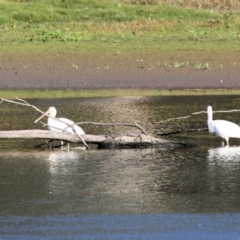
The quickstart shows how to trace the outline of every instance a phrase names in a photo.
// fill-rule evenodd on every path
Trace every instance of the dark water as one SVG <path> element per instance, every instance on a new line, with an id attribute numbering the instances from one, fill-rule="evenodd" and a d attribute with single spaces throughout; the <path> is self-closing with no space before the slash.
<path id="1" fill-rule="evenodd" d="M 230 148 L 221 148 L 221 139 L 206 132 L 194 132 L 165 136 L 165 138 L 191 142 L 197 145 L 193 148 L 171 149 L 106 150 L 98 150 L 94 147 L 89 151 L 74 149 L 69 151 L 38 149 L 34 148 L 35 140 L 1 140 L 0 154 L 0 239 L 240 239 L 240 146 L 240 139 L 230 139 Z M 202 114 L 187 119 L 171 121 L 161 125 L 155 123 L 165 119 L 187 115 L 193 112 L 206 110 L 207 105 L 211 104 L 214 110 L 224 110 L 238 108 L 240 100 L 238 96 L 200 96 L 196 97 L 143 97 L 109 98 L 34 100 L 28 101 L 45 111 L 51 105 L 58 109 L 59 115 L 78 121 L 138 123 L 146 127 L 148 131 L 156 136 L 161 132 L 179 129 L 200 128 L 206 127 L 206 115 Z M 4 103 L 0 105 L 2 115 L 0 119 L 1 129 L 24 129 L 41 128 L 40 124 L 32 124 L 39 115 L 32 109 Z M 87 133 L 96 134 L 136 132 L 136 128 L 106 127 L 91 125 L 82 125 Z M 214 117 L 233 121 L 239 123 L 239 113 L 218 113 Z"/>

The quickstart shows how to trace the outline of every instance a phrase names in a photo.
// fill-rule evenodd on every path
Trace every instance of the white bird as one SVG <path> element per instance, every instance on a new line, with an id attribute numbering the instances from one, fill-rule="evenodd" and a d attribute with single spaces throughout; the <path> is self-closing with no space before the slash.
<path id="1" fill-rule="evenodd" d="M 207 116 L 208 114 L 207 120 L 208 128 L 210 133 L 214 133 L 223 139 L 222 145 L 224 146 L 224 140 L 225 140 L 228 147 L 229 143 L 229 138 L 240 138 L 240 126 L 232 122 L 224 120 L 213 120 L 213 115 L 212 108 L 213 107 L 209 106 L 207 108 Z"/>
<path id="2" fill-rule="evenodd" d="M 45 113 L 45 115 L 44 114 L 36 120 L 35 119 L 34 123 L 38 123 L 37 122 L 46 115 L 49 115 L 48 120 L 47 122 L 49 130 L 59 132 L 66 132 L 79 135 L 84 135 L 85 133 L 83 129 L 77 125 L 72 121 L 68 119 L 64 118 L 55 118 L 57 114 L 57 111 L 55 107 L 49 107 L 49 108 Z"/>

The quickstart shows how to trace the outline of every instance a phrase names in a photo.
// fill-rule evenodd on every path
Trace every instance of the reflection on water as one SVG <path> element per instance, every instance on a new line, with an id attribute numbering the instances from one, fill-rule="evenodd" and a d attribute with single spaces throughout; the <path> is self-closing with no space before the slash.
<path id="1" fill-rule="evenodd" d="M 236 195 L 236 191 L 240 191 L 240 147 L 221 147 L 217 148 L 208 150 L 208 160 L 210 161 L 208 167 L 208 181 L 212 183 L 210 187 L 211 191 L 216 192 L 223 195 L 228 194 L 227 201 L 231 201 L 233 195 Z M 238 205 L 237 199 L 231 203 L 235 206 L 239 206 Z"/>
<path id="2" fill-rule="evenodd" d="M 223 162 L 240 162 L 240 147 L 234 147 L 224 146 L 226 147 L 222 147 L 211 149 L 209 149 L 208 152 L 209 153 L 208 158 L 210 161 Z"/>
<path id="3" fill-rule="evenodd" d="M 0 207 L 1 214 L 31 215 L 36 214 L 75 214 L 79 213 L 84 214 L 94 213 L 111 214 L 170 212 L 175 212 L 238 211 L 239 207 L 238 200 L 240 183 L 240 172 L 239 163 L 228 164 L 225 169 L 220 165 L 207 161 L 208 155 L 193 149 L 172 150 L 144 149 L 142 150 L 112 150 L 72 151 L 68 152 L 60 151 L 34 151 L 26 153 L 16 152 L 2 154 L 0 165 L 0 176 L 2 180 L 0 192 L 3 203 Z M 223 205 L 226 199 L 236 203 Z M 220 193 L 228 194 L 235 193 L 231 196 L 223 195 L 218 199 Z"/>
<path id="4" fill-rule="evenodd" d="M 231 232 L 236 230 L 234 223 L 240 221 L 240 160 L 240 147 L 219 148 L 219 138 L 204 132 L 173 135 L 168 138 L 196 143 L 198 147 L 182 149 L 163 149 L 93 150 L 87 151 L 78 150 L 64 151 L 59 150 L 51 151 L 34 149 L 35 140 L 22 141 L 18 140 L 2 140 L 0 160 L 0 226 L 3 236 L 14 240 L 18 235 L 25 239 L 30 239 L 55 236 L 60 239 L 64 236 L 69 236 L 63 239 L 77 239 L 79 235 L 84 239 L 159 239 L 159 235 L 166 239 L 194 239 L 200 236 L 204 239 L 225 239 L 224 235 L 234 239 L 235 235 Z M 32 100 L 32 104 L 44 109 L 51 105 L 56 106 L 60 115 L 74 120 L 108 122 L 137 122 L 150 128 L 154 122 L 177 116 L 183 116 L 200 110 L 204 110 L 209 103 L 213 104 L 218 102 L 223 104 L 223 109 L 237 108 L 237 97 L 219 97 L 175 97 L 86 99 L 52 100 Z M 8 123 L 4 124 L 2 129 L 9 126 L 13 129 L 30 128 L 37 127 L 33 123 L 28 125 L 29 119 L 35 120 L 36 116 L 27 108 L 23 110 L 18 107 L 17 112 L 25 111 L 23 119 L 12 116 L 7 108 L 3 107 L 3 114 Z M 175 128 L 181 128 L 199 126 L 203 128 L 206 124 L 206 116 L 200 115 L 195 118 L 171 122 L 164 127 Z M 84 129 L 89 133 L 121 133 L 127 130 L 118 127 L 106 128 L 85 125 Z M 147 131 L 157 134 L 160 129 L 154 128 Z M 232 140 L 232 145 L 238 145 L 237 140 Z M 232 114 L 228 119 L 234 121 Z M 130 132 L 137 130 L 126 128 Z M 223 103 L 231 104 L 231 108 Z"/>

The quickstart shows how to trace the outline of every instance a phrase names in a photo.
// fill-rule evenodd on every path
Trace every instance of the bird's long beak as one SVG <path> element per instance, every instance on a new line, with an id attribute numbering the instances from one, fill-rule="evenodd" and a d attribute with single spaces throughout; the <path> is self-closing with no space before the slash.
<path id="1" fill-rule="evenodd" d="M 49 114 L 49 110 L 48 110 L 44 113 L 46 114 L 44 114 L 34 121 L 34 123 L 36 123 L 45 116 Z"/>
<path id="2" fill-rule="evenodd" d="M 41 116 L 37 119 L 33 122 L 36 123 L 46 115 L 43 115 Z"/>

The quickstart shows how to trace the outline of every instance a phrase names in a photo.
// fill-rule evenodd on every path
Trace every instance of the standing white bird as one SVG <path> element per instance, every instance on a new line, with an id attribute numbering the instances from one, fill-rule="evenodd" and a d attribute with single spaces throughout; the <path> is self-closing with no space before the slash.
<path id="1" fill-rule="evenodd" d="M 84 135 L 85 133 L 83 129 L 77 125 L 72 121 L 68 119 L 64 118 L 55 118 L 57 114 L 57 111 L 55 107 L 49 107 L 49 109 L 44 113 L 49 116 L 47 122 L 49 130 L 59 132 L 66 132 L 79 135 Z M 36 120 L 33 122 L 36 123 L 41 119 L 45 116 L 44 114 Z"/>
<path id="2" fill-rule="evenodd" d="M 210 133 L 214 133 L 223 139 L 222 145 L 224 146 L 224 140 L 225 140 L 228 147 L 229 143 L 229 138 L 240 138 L 240 126 L 232 122 L 224 120 L 213 120 L 213 113 L 212 108 L 213 107 L 209 106 L 207 108 L 207 116 L 208 114 L 207 120 L 208 128 Z"/>

